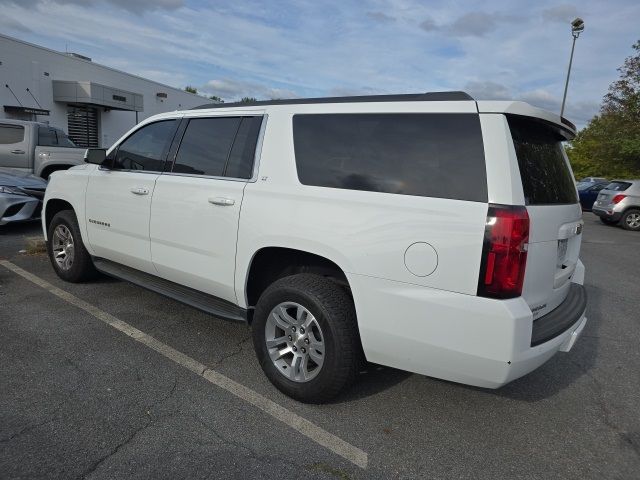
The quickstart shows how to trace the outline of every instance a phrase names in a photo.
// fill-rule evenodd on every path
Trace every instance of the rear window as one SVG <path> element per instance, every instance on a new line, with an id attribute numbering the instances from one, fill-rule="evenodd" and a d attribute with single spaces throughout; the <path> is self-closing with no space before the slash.
<path id="1" fill-rule="evenodd" d="M 628 182 L 611 182 L 606 186 L 606 190 L 620 191 L 624 191 L 628 189 L 632 184 Z"/>
<path id="2" fill-rule="evenodd" d="M 551 128 L 536 120 L 515 116 L 507 116 L 519 166 L 526 205 L 571 204 L 578 202 L 575 184 L 568 165 L 565 159 L 562 142 L 563 138 Z"/>
<path id="3" fill-rule="evenodd" d="M 294 146 L 298 176 L 301 184 L 326 187 L 484 202 L 487 202 L 486 170 L 479 116 L 475 114 L 300 114 L 293 117 Z"/>

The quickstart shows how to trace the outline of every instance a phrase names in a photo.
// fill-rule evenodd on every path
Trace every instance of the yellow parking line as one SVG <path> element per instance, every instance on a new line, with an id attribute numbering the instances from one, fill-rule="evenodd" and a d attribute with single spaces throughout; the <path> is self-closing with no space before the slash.
<path id="1" fill-rule="evenodd" d="M 210 368 L 205 365 L 134 327 L 129 324 L 34 275 L 6 260 L 0 260 L 0 265 L 17 274 L 63 300 L 83 310 L 98 319 L 159 353 L 165 357 L 195 373 L 218 387 L 223 389 L 259 409 L 315 442 L 363 469 L 367 468 L 368 458 L 367 453 L 336 436 L 253 390 Z"/>

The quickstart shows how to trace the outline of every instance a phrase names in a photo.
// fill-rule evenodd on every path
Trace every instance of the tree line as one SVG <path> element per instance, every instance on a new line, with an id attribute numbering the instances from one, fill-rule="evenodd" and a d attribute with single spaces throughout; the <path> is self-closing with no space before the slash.
<path id="1" fill-rule="evenodd" d="M 591 119 L 587 125 L 566 148 L 576 178 L 591 176 L 614 178 L 640 178 L 640 40 L 633 45 L 634 53 L 627 58 L 618 70 L 620 74 L 619 79 L 611 84 L 603 100 L 599 113 Z"/>

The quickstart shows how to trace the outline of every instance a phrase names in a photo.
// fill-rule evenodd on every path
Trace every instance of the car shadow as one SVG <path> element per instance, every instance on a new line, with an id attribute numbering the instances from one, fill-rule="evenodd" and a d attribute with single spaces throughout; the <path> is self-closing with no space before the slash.
<path id="1" fill-rule="evenodd" d="M 35 221 L 23 222 L 7 223 L 7 224 L 0 226 L 0 235 L 33 235 L 42 234 L 42 228 L 41 223 L 37 220 L 33 220 Z"/>
<path id="2" fill-rule="evenodd" d="M 366 363 L 357 376 L 353 385 L 337 397 L 328 402 L 331 404 L 337 404 L 348 403 L 370 397 L 394 387 L 413 375 L 411 372 L 404 371 L 371 363 Z"/>

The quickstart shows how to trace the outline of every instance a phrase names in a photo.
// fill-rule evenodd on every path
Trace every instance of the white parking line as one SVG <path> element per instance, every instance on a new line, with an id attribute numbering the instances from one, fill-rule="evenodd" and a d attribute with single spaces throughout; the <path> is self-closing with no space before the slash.
<path id="1" fill-rule="evenodd" d="M 237 382 L 150 336 L 125 322 L 34 275 L 6 260 L 0 260 L 0 265 L 41 287 L 61 299 L 83 310 L 98 319 L 191 371 L 202 377 L 211 383 L 229 392 L 246 402 L 251 404 L 315 442 L 351 462 L 362 469 L 367 468 L 368 454 L 362 450 L 354 446 L 253 390 Z"/>

